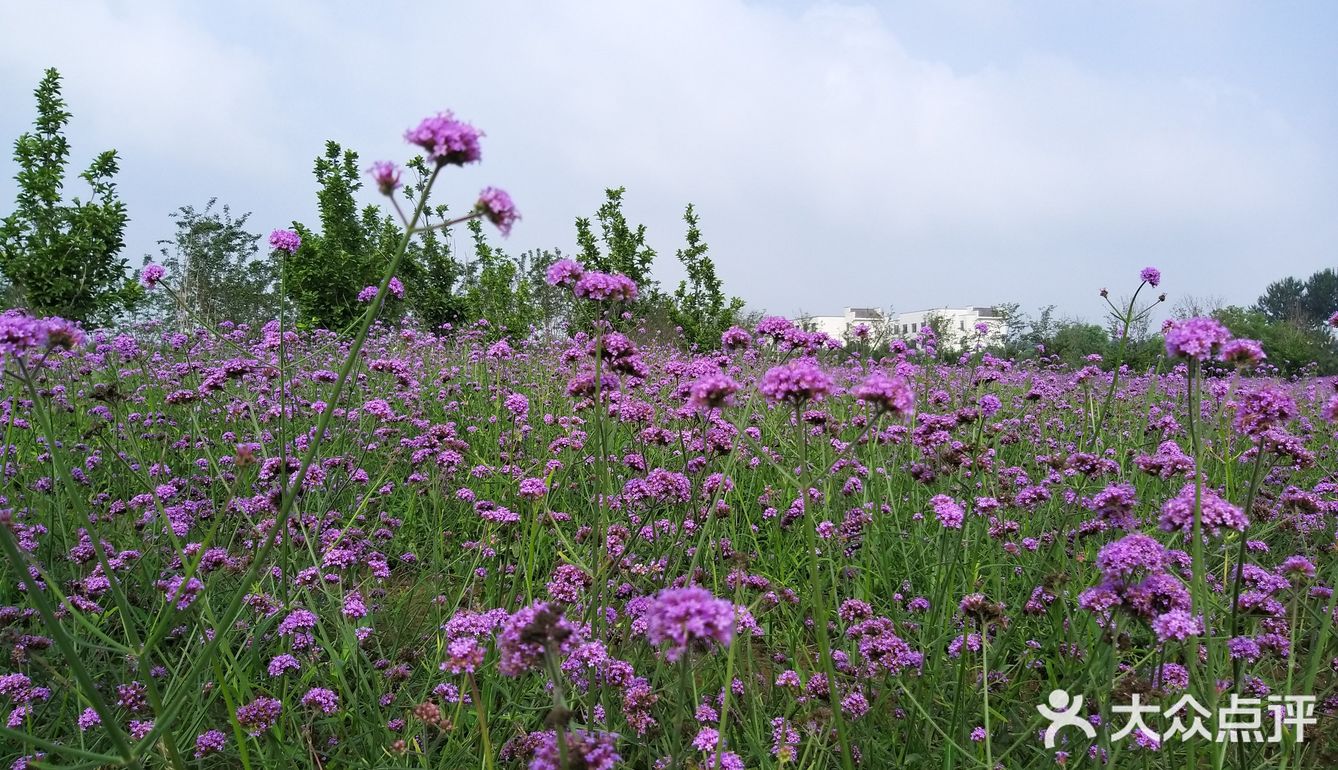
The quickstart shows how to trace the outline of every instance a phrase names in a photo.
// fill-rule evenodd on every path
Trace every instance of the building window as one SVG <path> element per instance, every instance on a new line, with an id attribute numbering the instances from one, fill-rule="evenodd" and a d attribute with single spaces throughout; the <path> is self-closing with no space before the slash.
<path id="1" fill-rule="evenodd" d="M 918 324 L 916 323 L 912 323 L 911 325 L 912 329 L 912 333 L 918 331 Z"/>

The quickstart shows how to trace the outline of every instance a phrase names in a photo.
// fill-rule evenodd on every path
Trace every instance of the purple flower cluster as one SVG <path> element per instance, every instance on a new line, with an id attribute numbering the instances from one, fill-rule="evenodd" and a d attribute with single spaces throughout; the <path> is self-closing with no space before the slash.
<path id="1" fill-rule="evenodd" d="M 153 288 L 162 280 L 167 271 L 161 265 L 153 264 L 146 264 L 140 273 L 140 283 L 146 288 Z"/>
<path id="2" fill-rule="evenodd" d="M 1198 317 L 1174 321 L 1165 334 L 1165 345 L 1168 356 L 1175 358 L 1183 358 L 1206 361 L 1216 355 L 1231 338 L 1229 330 L 1222 324 L 1214 319 Z"/>
<path id="3" fill-rule="evenodd" d="M 1182 609 L 1173 609 L 1154 618 L 1151 623 L 1151 627 L 1156 634 L 1159 641 L 1164 642 L 1172 640 L 1183 641 L 1203 633 L 1203 624 L 1201 619 L 1192 615 L 1189 611 Z"/>
<path id="4" fill-rule="evenodd" d="M 569 768 L 581 768 L 585 770 L 613 770 L 622 759 L 616 750 L 617 734 L 577 730 L 570 730 L 565 733 L 565 753 L 568 761 L 565 767 L 561 763 L 563 752 L 558 745 L 557 732 L 549 731 L 540 734 L 533 756 L 528 766 L 529 770 L 565 770 Z"/>
<path id="5" fill-rule="evenodd" d="M 558 260 L 548 267 L 546 274 L 546 280 L 550 285 L 562 287 L 574 286 L 577 281 L 584 275 L 585 271 L 582 265 L 574 260 L 564 258 Z"/>
<path id="6" fill-rule="evenodd" d="M 1138 533 L 1126 536 L 1103 547 L 1097 556 L 1097 565 L 1108 580 L 1125 580 L 1136 574 L 1160 571 L 1167 565 L 1168 557 L 1165 548 L 1152 537 Z"/>
<path id="7" fill-rule="evenodd" d="M 402 186 L 401 175 L 401 170 L 395 163 L 387 161 L 379 161 L 372 164 L 368 172 L 381 193 L 388 196 Z"/>
<path id="8" fill-rule="evenodd" d="M 770 368 L 763 376 L 758 387 L 760 392 L 773 402 L 786 402 L 800 404 L 810 401 L 821 401 L 832 389 L 834 382 L 812 358 L 800 358 L 788 363 Z"/>
<path id="9" fill-rule="evenodd" d="M 73 348 L 84 344 L 86 337 L 77 324 L 58 317 L 34 318 L 19 310 L 10 309 L 0 313 L 0 365 L 7 357 L 34 349 Z"/>
<path id="10" fill-rule="evenodd" d="M 328 715 L 338 712 L 339 708 L 338 696 L 332 691 L 325 688 L 315 687 L 308 690 L 301 699 L 302 705 L 308 708 L 314 709 Z"/>
<path id="11" fill-rule="evenodd" d="M 226 746 L 227 739 L 225 734 L 217 730 L 209 730 L 197 736 L 195 743 L 194 757 L 198 759 L 221 752 Z"/>
<path id="12" fill-rule="evenodd" d="M 419 125 L 405 132 L 405 140 L 424 149 L 430 159 L 441 165 L 464 165 L 479 161 L 481 157 L 480 138 L 484 135 L 471 125 L 456 119 L 449 110 L 423 119 Z"/>
<path id="13" fill-rule="evenodd" d="M 1216 536 L 1220 535 L 1222 529 L 1232 529 L 1243 532 L 1250 522 L 1241 510 L 1224 499 L 1213 489 L 1204 487 L 1201 493 L 1202 528 L 1204 532 Z M 1184 485 L 1179 493 L 1165 502 L 1161 510 L 1160 525 L 1163 530 L 1184 532 L 1187 537 L 1192 533 L 1195 503 L 1195 484 L 1191 482 Z"/>
<path id="14" fill-rule="evenodd" d="M 520 219 L 520 215 L 508 193 L 500 189 L 489 186 L 480 193 L 475 209 L 496 226 L 504 237 L 509 236 L 513 224 Z"/>
<path id="15" fill-rule="evenodd" d="M 573 292 L 577 297 L 599 301 L 631 302 L 638 297 L 638 288 L 635 282 L 623 275 L 587 271 L 574 283 Z"/>
<path id="16" fill-rule="evenodd" d="M 282 711 L 282 703 L 277 699 L 261 695 L 249 703 L 237 708 L 236 717 L 239 724 L 253 737 L 257 736 L 273 727 Z"/>
<path id="17" fill-rule="evenodd" d="M 1238 397 L 1233 425 L 1237 431 L 1246 436 L 1257 438 L 1271 428 L 1280 426 L 1295 418 L 1298 412 L 1296 403 L 1286 388 L 1274 384 L 1264 383 L 1249 389 Z"/>
<path id="18" fill-rule="evenodd" d="M 655 647 L 668 647 L 662 651 L 666 660 L 675 662 L 692 647 L 713 642 L 727 647 L 733 639 L 735 624 L 735 610 L 732 602 L 714 597 L 708 590 L 695 586 L 664 589 L 657 595 L 646 611 L 647 626 L 646 631 L 648 641 Z"/>
<path id="19" fill-rule="evenodd" d="M 689 405 L 698 411 L 707 411 L 721 408 L 730 404 L 732 395 L 737 392 L 740 386 L 733 378 L 721 373 L 703 375 L 691 384 L 690 392 Z"/>
<path id="20" fill-rule="evenodd" d="M 1258 341 L 1241 338 L 1235 338 L 1223 345 L 1221 352 L 1221 357 L 1224 362 L 1243 368 L 1260 364 L 1267 358 L 1262 346 Z"/>
<path id="21" fill-rule="evenodd" d="M 289 229 L 277 229 L 272 231 L 268 239 L 271 249 L 291 254 L 295 254 L 301 246 L 301 238 L 296 231 Z"/>
<path id="22" fill-rule="evenodd" d="M 936 517 L 942 526 L 947 529 L 961 529 L 964 523 L 965 511 L 959 503 L 948 495 L 940 494 L 934 496 L 930 502 Z"/>
<path id="23" fill-rule="evenodd" d="M 507 676 L 516 677 L 536 668 L 542 664 L 545 654 L 551 650 L 555 653 L 564 646 L 569 647 L 578 640 L 576 627 L 562 617 L 561 609 L 541 601 L 519 610 L 508 619 L 498 637 L 497 647 L 499 656 L 498 669 Z"/>
<path id="24" fill-rule="evenodd" d="M 912 386 L 904 377 L 887 375 L 880 371 L 875 371 L 866 377 L 852 392 L 856 399 L 873 405 L 879 412 L 899 416 L 910 413 L 914 406 L 914 392 Z"/>

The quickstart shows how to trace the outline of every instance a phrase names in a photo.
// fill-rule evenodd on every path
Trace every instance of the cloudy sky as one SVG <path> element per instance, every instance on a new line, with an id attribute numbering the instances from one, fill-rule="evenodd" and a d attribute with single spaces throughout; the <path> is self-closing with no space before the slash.
<path id="1" fill-rule="evenodd" d="M 465 207 L 487 183 L 509 189 L 524 215 L 505 247 L 574 249 L 574 218 L 594 213 L 607 186 L 627 186 L 627 212 L 649 228 L 661 281 L 677 283 L 682 207 L 693 201 L 727 290 L 772 313 L 835 313 L 848 304 L 911 309 L 1014 301 L 1096 318 L 1099 287 L 1128 290 L 1144 264 L 1161 267 L 1166 291 L 1249 303 L 1268 281 L 1338 264 L 1338 8 L 1330 2 L 1014 2 L 978 0 L 882 3 L 739 2 L 735 0 L 639 0 L 335 3 L 293 0 L 284 3 L 8 2 L 0 13 L 0 136 L 8 147 L 35 115 L 31 92 L 47 66 L 60 68 L 73 120 L 68 132 L 79 169 L 102 148 L 122 154 L 121 189 L 132 218 L 126 254 L 136 266 L 171 229 L 170 210 L 216 197 L 237 211 L 250 211 L 256 232 L 315 218 L 313 160 L 329 138 L 357 150 L 365 161 L 408 158 L 401 133 L 422 116 L 447 108 L 486 131 L 483 164 L 447 176 L 442 200 Z M 0 153 L 0 212 L 11 206 L 15 166 Z"/>

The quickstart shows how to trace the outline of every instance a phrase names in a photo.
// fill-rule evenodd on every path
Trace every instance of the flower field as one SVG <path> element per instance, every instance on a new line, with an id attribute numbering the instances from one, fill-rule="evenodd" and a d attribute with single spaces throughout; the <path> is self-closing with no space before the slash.
<path id="1" fill-rule="evenodd" d="M 0 758 L 18 767 L 609 768 L 1331 767 L 1338 761 L 1335 616 L 1338 395 L 1333 381 L 1255 376 L 1263 351 L 1204 318 L 1171 323 L 1162 365 L 1146 372 L 1003 360 L 979 349 L 942 364 L 929 335 L 877 357 L 777 318 L 726 332 L 720 352 L 690 353 L 622 315 L 637 285 L 564 259 L 549 274 L 600 316 L 570 336 L 501 341 L 487 323 L 443 334 L 373 323 L 395 269 L 372 292 L 357 336 L 284 327 L 94 332 L 10 311 L 0 321 L 5 371 L 0 604 Z M 1044 706 L 1057 689 L 1085 699 L 1073 715 L 1093 730 L 1061 729 L 1047 748 Z M 414 138 L 445 165 L 470 147 L 441 132 Z M 1255 715 L 1259 738 L 1223 726 L 1226 708 Z M 495 193 L 481 214 L 509 228 L 515 211 Z M 1146 730 L 1124 731 L 1130 702 L 1149 708 Z M 172 284 L 159 268 L 145 282 Z"/>

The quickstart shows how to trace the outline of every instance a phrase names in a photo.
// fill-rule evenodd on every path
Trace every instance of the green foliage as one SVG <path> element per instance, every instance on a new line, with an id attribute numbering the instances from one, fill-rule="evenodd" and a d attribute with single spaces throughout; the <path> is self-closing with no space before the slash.
<path id="1" fill-rule="evenodd" d="M 534 309 L 535 321 L 544 333 L 551 336 L 559 334 L 572 319 L 575 301 L 569 288 L 550 286 L 546 278 L 547 269 L 564 256 L 560 249 L 546 250 L 525 251 L 517 259 L 521 279 L 527 284 L 531 303 Z"/>
<path id="2" fill-rule="evenodd" d="M 689 203 L 684 214 L 684 220 L 687 224 L 686 247 L 677 251 L 677 256 L 688 275 L 674 293 L 669 315 L 677 326 L 681 327 L 686 341 L 704 349 L 719 347 L 721 334 L 736 321 L 745 303 L 737 297 L 726 298 L 713 262 L 707 254 L 708 246 L 702 239 L 694 207 Z"/>
<path id="3" fill-rule="evenodd" d="M 1338 308 L 1338 272 L 1331 268 L 1314 272 L 1305 282 L 1295 277 L 1288 277 L 1269 284 L 1252 309 L 1274 322 L 1288 322 L 1306 327 L 1321 327 Z"/>
<path id="4" fill-rule="evenodd" d="M 466 301 L 458 291 L 465 276 L 461 266 L 452 253 L 452 236 L 437 230 L 424 230 L 410 243 L 400 272 L 407 291 L 406 301 L 415 320 L 426 329 L 438 332 L 444 324 L 458 324 L 466 315 Z M 431 173 L 421 155 L 409 162 L 406 167 L 417 175 L 416 182 L 404 185 L 402 195 L 411 207 L 425 191 Z M 446 221 L 448 206 L 439 205 L 425 209 L 421 225 L 427 227 Z"/>
<path id="5" fill-rule="evenodd" d="M 623 274 L 635 281 L 639 288 L 640 300 L 648 304 L 656 304 L 659 298 L 658 284 L 651 278 L 651 270 L 656 253 L 646 242 L 644 225 L 630 227 L 622 210 L 622 197 L 626 188 L 606 189 L 606 201 L 596 212 L 601 234 L 597 239 L 588 218 L 576 219 L 577 240 L 580 251 L 578 259 L 589 269 L 602 272 Z"/>
<path id="6" fill-rule="evenodd" d="M 1293 277 L 1288 277 L 1269 284 L 1257 301 L 1253 309 L 1271 321 L 1295 321 L 1303 318 L 1305 302 L 1305 282 Z"/>
<path id="7" fill-rule="evenodd" d="M 1314 273 L 1307 279 L 1305 295 L 1305 311 L 1307 319 L 1314 325 L 1320 326 L 1326 323 L 1333 313 L 1338 312 L 1338 271 L 1328 268 Z"/>
<path id="8" fill-rule="evenodd" d="M 1099 325 L 1077 321 L 1066 321 L 1059 324 L 1055 333 L 1047 346 L 1047 352 L 1060 357 L 1068 365 L 1078 367 L 1085 365 L 1085 356 L 1096 354 L 1106 357 L 1112 348 L 1110 334 L 1106 329 Z"/>
<path id="9" fill-rule="evenodd" d="M 172 292 L 151 292 L 147 302 L 150 315 L 163 320 L 179 329 L 198 324 L 215 326 L 222 321 L 257 325 L 275 317 L 279 309 L 279 299 L 275 290 L 278 277 L 278 262 L 271 257 L 258 257 L 260 235 L 246 230 L 249 212 L 234 219 L 227 204 L 219 211 L 215 210 L 216 199 L 210 199 L 202 211 L 186 204 L 172 214 L 176 227 L 173 238 L 158 241 L 160 252 L 159 264 L 166 268 L 172 285 Z"/>
<path id="10" fill-rule="evenodd" d="M 1315 328 L 1285 320 L 1274 320 L 1267 314 L 1258 310 L 1232 306 L 1219 311 L 1213 315 L 1229 328 L 1234 336 L 1258 340 L 1262 345 L 1267 356 L 1267 363 L 1277 368 L 1282 374 L 1291 375 L 1310 369 L 1317 374 L 1338 374 L 1338 351 L 1332 338 L 1321 328 Z"/>
<path id="11" fill-rule="evenodd" d="M 519 263 L 488 244 L 480 219 L 474 219 L 467 223 L 473 239 L 475 261 L 471 267 L 472 276 L 464 300 L 468 319 L 487 320 L 491 336 L 498 337 L 528 334 L 530 326 L 537 320 L 535 308 L 531 301 L 530 284 L 524 279 Z"/>
<path id="12" fill-rule="evenodd" d="M 1039 314 L 1035 319 L 1021 309 L 1019 303 L 1005 303 L 996 306 L 1004 324 L 1005 332 L 1002 345 L 1005 356 L 1018 359 L 1034 357 L 1037 353 L 1038 346 L 1049 346 L 1057 330 L 1057 323 L 1054 317 L 1055 305 L 1042 307 Z"/>
<path id="13" fill-rule="evenodd" d="M 60 74 L 49 68 L 35 92 L 39 111 L 32 132 L 21 135 L 15 143 L 14 158 L 20 170 L 15 178 L 19 188 L 14 211 L 0 222 L 0 269 L 16 294 L 16 298 L 37 315 L 55 315 L 90 323 L 107 323 L 136 304 L 144 294 L 127 269 L 127 261 L 119 258 L 127 216 L 125 207 L 116 194 L 114 178 L 119 169 L 115 150 L 100 153 L 80 176 L 90 187 L 90 198 L 86 202 L 77 197 L 65 204 L 62 194 L 70 149 L 63 132 L 71 117 L 60 94 Z"/>
<path id="14" fill-rule="evenodd" d="M 359 210 L 353 195 L 362 187 L 357 152 L 342 149 L 338 142 L 328 141 L 324 155 L 315 160 L 315 175 L 319 185 L 318 206 L 321 229 L 319 233 L 295 221 L 294 227 L 303 240 L 296 254 L 283 256 L 281 263 L 284 291 L 297 308 L 300 325 L 338 330 L 348 327 L 365 308 L 356 298 L 360 290 L 378 280 L 397 245 L 402 232 L 392 218 L 382 215 L 378 207 L 369 205 Z"/>

